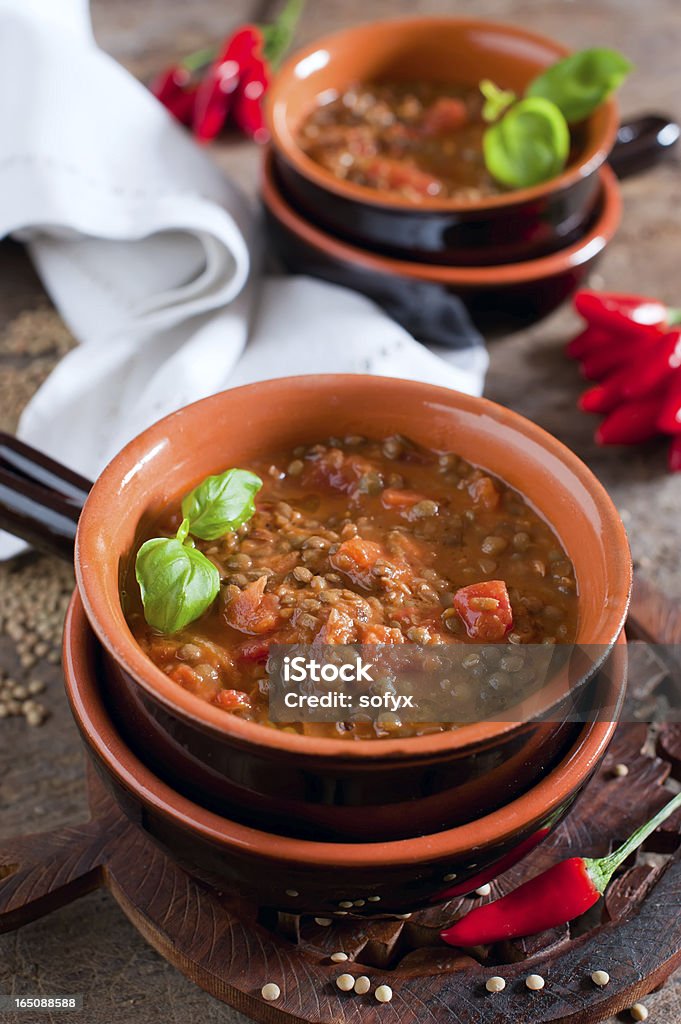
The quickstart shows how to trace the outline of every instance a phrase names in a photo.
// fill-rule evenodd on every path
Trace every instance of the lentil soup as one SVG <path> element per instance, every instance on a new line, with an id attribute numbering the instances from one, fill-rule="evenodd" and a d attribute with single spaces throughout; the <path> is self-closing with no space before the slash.
<path id="1" fill-rule="evenodd" d="M 319 103 L 303 120 L 298 131 L 298 144 L 308 157 L 338 178 L 416 202 L 437 198 L 462 202 L 475 202 L 506 191 L 488 172 L 483 153 L 483 137 L 488 126 L 482 117 L 483 99 L 480 89 L 434 82 L 411 83 L 385 81 L 353 85 L 328 101 Z M 572 159 L 576 154 L 577 139 L 573 138 Z"/>
<path id="2" fill-rule="evenodd" d="M 577 628 L 577 594 L 573 566 L 552 530 L 515 489 L 454 454 L 427 450 L 397 435 L 378 442 L 353 436 L 300 447 L 248 467 L 263 480 L 251 519 L 216 540 L 196 540 L 196 546 L 219 571 L 219 594 L 209 610 L 189 625 L 168 636 L 147 625 L 132 560 L 121 591 L 124 610 L 135 639 L 158 667 L 185 689 L 232 713 L 269 726 L 267 658 L 271 644 L 486 644 L 510 679 L 523 662 L 512 651 L 518 644 L 573 643 Z M 419 733 L 413 726 L 384 731 L 375 724 L 339 723 L 285 725 L 297 732 L 352 739 Z M 183 517 L 179 500 L 140 530 L 136 550 L 150 537 L 174 535 Z"/>

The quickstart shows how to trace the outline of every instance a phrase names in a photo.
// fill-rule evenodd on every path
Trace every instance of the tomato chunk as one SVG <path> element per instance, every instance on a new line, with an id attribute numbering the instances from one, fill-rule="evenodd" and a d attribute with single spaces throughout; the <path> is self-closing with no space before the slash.
<path id="1" fill-rule="evenodd" d="M 225 617 L 229 625 L 241 632 L 252 634 L 259 634 L 267 632 L 275 628 L 279 621 L 279 602 L 277 596 L 265 593 L 267 578 L 263 576 L 250 583 L 238 594 L 233 597 L 225 606 Z"/>
<path id="2" fill-rule="evenodd" d="M 329 559 L 334 568 L 345 573 L 355 582 L 365 586 L 370 586 L 372 571 L 378 560 L 384 556 L 382 545 L 356 537 L 343 542 L 335 553 Z"/>
<path id="3" fill-rule="evenodd" d="M 348 644 L 354 642 L 354 623 L 351 617 L 346 613 L 335 608 L 332 608 L 325 623 L 321 629 L 317 638 L 320 643 L 325 644 Z"/>
<path id="4" fill-rule="evenodd" d="M 251 706 L 251 702 L 248 696 L 245 692 L 234 689 L 224 689 L 219 692 L 215 699 L 215 703 L 226 710 L 232 711 L 241 710 L 250 710 Z"/>
<path id="5" fill-rule="evenodd" d="M 468 485 L 468 490 L 471 497 L 475 504 L 491 510 L 497 509 L 500 499 L 500 495 L 493 481 L 488 477 L 484 475 L 474 475 Z"/>
<path id="6" fill-rule="evenodd" d="M 403 644 L 405 640 L 401 630 L 395 627 L 389 627 L 379 624 L 362 624 L 359 628 L 360 642 L 364 644 Z"/>
<path id="7" fill-rule="evenodd" d="M 467 108 L 463 101 L 454 97 L 441 96 L 426 110 L 422 122 L 422 133 L 427 136 L 435 137 L 445 135 L 464 126 L 468 119 Z"/>
<path id="8" fill-rule="evenodd" d="M 424 500 L 424 496 L 413 491 L 388 488 L 382 492 L 381 500 L 383 505 L 386 509 L 404 509 L 411 508 L 415 505 Z"/>
<path id="9" fill-rule="evenodd" d="M 370 185 L 398 191 L 408 191 L 423 196 L 436 195 L 441 191 L 442 185 L 438 178 L 404 161 L 381 156 L 377 156 L 367 162 L 364 168 L 366 179 Z"/>
<path id="10" fill-rule="evenodd" d="M 453 605 L 465 625 L 469 638 L 482 642 L 501 642 L 513 624 L 512 611 L 506 586 L 503 581 L 482 581 L 460 589 L 454 594 Z"/>

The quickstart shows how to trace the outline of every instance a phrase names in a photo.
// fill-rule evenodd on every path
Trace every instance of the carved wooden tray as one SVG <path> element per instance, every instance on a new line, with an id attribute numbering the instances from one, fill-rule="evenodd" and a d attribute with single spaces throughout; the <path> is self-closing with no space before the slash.
<path id="1" fill-rule="evenodd" d="M 594 1024 L 629 1006 L 663 983 L 681 960 L 681 814 L 667 821 L 612 883 L 604 900 L 579 922 L 529 939 L 510 941 L 464 955 L 439 943 L 438 930 L 473 905 L 468 897 L 400 919 L 332 921 L 276 914 L 227 898 L 192 879 L 124 819 L 91 773 L 89 791 L 92 818 L 88 823 L 6 841 L 0 848 L 0 932 L 11 930 L 100 886 L 107 888 L 142 935 L 168 960 L 204 989 L 260 1022 L 334 1024 L 398 1021 L 402 1024 L 526 1024 Z M 603 855 L 660 807 L 669 796 L 668 780 L 681 780 L 681 725 L 652 726 L 631 721 L 619 727 L 604 764 L 567 820 L 545 844 L 493 884 L 493 895 L 506 891 L 565 855 Z M 630 686 L 640 713 L 646 714 L 646 703 L 669 699 L 678 686 L 677 663 L 644 644 L 630 645 Z M 639 586 L 630 628 L 638 637 L 679 642 L 679 617 Z M 346 971 L 371 977 L 371 993 L 361 996 L 339 992 L 334 979 Z M 485 990 L 485 980 L 495 973 L 506 978 L 506 991 L 492 995 Z M 529 973 L 540 973 L 547 983 L 541 992 L 529 992 L 523 981 Z M 259 991 L 269 981 L 281 986 L 280 999 L 264 1002 Z M 372 993 L 379 983 L 392 987 L 393 1001 L 379 1005 Z M 607 987 L 597 989 L 589 977 L 595 969 L 607 970 L 611 979 Z M 351 961 L 339 965 L 328 958 L 333 951 L 346 951 Z M 626 764 L 630 772 L 622 778 L 612 771 L 616 763 Z"/>

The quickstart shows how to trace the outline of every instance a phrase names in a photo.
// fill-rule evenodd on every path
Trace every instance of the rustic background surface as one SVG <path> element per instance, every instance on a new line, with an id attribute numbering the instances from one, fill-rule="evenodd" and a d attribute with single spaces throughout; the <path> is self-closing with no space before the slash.
<path id="1" fill-rule="evenodd" d="M 225 1021 L 243 1024 L 245 1019 L 197 989 L 146 945 L 108 896 L 96 894 L 0 940 L 0 992 L 36 994 L 84 992 L 86 1011 L 68 1017 L 75 1024 L 180 1024 Z M 80 818 L 85 812 L 82 753 L 66 705 L 53 655 L 64 601 L 72 583 L 68 569 L 48 558 L 28 557 L 0 566 L 0 679 L 9 676 L 21 684 L 42 679 L 47 689 L 38 697 L 51 713 L 41 728 L 31 728 L 21 716 L 0 720 L 0 836 L 45 829 Z M 681 479 L 666 476 L 663 450 L 655 445 L 636 451 L 601 451 L 591 442 L 592 422 L 574 410 L 581 384 L 576 368 L 562 356 L 562 345 L 575 331 L 577 320 L 567 308 L 535 328 L 494 343 L 486 394 L 533 418 L 565 441 L 590 464 L 613 496 L 628 527 L 638 570 L 656 581 L 675 601 L 681 594 Z M 600 43 L 619 47 L 634 60 L 637 70 L 622 92 L 623 116 L 657 110 L 681 117 L 681 21 L 676 0 L 467 0 L 311 0 L 297 39 L 301 43 L 332 29 L 362 20 L 414 12 L 467 14 L 522 23 L 577 48 Z M 98 42 L 143 80 L 180 55 L 218 39 L 240 22 L 260 16 L 269 5 L 251 0 L 93 0 L 93 15 Z M 654 294 L 678 306 L 681 300 L 678 269 L 681 252 L 681 177 L 678 158 L 623 185 L 626 218 L 592 281 L 592 286 Z M 0 429 L 13 429 L 24 403 L 73 341 L 51 306 L 19 245 L 0 243 Z M 211 152 L 225 170 L 253 192 L 260 155 L 246 142 L 226 141 Z M 681 978 L 646 1000 L 655 1023 L 676 1024 L 681 1020 Z M 30 1014 L 16 1015 L 17 1024 L 29 1024 Z"/>

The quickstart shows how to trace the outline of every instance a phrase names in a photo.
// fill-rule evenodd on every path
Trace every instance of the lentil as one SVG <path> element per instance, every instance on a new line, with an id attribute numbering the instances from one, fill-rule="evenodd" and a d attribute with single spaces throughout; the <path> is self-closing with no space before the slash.
<path id="1" fill-rule="evenodd" d="M 649 1015 L 649 1011 L 645 1005 L 641 1003 L 636 1003 L 631 1007 L 630 1012 L 633 1019 L 638 1022 L 646 1021 Z"/>
<path id="2" fill-rule="evenodd" d="M 539 991 L 545 987 L 545 981 L 543 977 L 537 974 L 530 974 L 525 980 L 526 987 L 532 991 Z"/>
<path id="3" fill-rule="evenodd" d="M 281 993 L 280 987 L 275 983 L 271 982 L 264 985 L 261 990 L 261 995 L 264 1000 L 269 1001 L 275 1001 L 280 997 Z"/>
<path id="4" fill-rule="evenodd" d="M 609 983 L 610 979 L 609 975 L 606 971 L 602 970 L 595 970 L 591 975 L 591 979 L 593 983 L 599 987 L 605 986 Z"/>
<path id="5" fill-rule="evenodd" d="M 381 1003 L 389 1003 L 392 999 L 393 993 L 391 987 L 387 985 L 379 985 L 375 991 L 375 999 Z"/>
<path id="6" fill-rule="evenodd" d="M 330 955 L 331 961 L 336 962 L 346 962 L 349 958 L 347 954 L 339 951 L 340 952 L 335 952 Z"/>
<path id="7" fill-rule="evenodd" d="M 486 990 L 491 993 L 498 993 L 504 990 L 506 986 L 506 982 L 504 978 L 499 976 L 493 976 L 488 978 L 485 984 Z"/>
<path id="8" fill-rule="evenodd" d="M 355 985 L 355 979 L 353 975 L 345 973 L 337 977 L 336 981 L 336 985 L 341 991 L 346 992 L 352 991 Z"/>
<path id="9" fill-rule="evenodd" d="M 361 976 L 356 979 L 354 989 L 355 993 L 359 995 L 367 994 L 370 991 L 371 985 L 370 979 L 366 976 Z"/>

